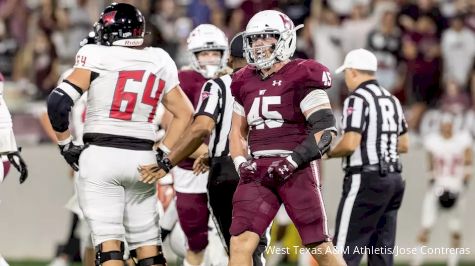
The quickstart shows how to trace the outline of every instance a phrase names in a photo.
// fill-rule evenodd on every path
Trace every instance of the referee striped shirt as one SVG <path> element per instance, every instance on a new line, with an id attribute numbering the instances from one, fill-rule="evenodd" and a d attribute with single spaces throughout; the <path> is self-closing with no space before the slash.
<path id="1" fill-rule="evenodd" d="M 228 74 L 216 79 L 207 81 L 203 86 L 201 98 L 195 116 L 204 115 L 211 117 L 215 122 L 215 127 L 212 133 L 208 144 L 210 157 L 217 157 L 229 155 L 229 145 L 228 136 L 230 131 L 234 99 L 231 93 L 231 75 Z"/>
<path id="2" fill-rule="evenodd" d="M 387 162 L 397 162 L 399 158 L 397 150 L 398 137 L 407 132 L 407 124 L 399 100 L 382 87 L 374 79 L 363 83 L 348 96 L 344 103 L 342 122 L 342 128 L 344 132 L 356 132 L 360 133 L 362 138 L 360 146 L 349 156 L 343 158 L 343 168 L 357 166 L 378 164 L 381 159 Z"/>

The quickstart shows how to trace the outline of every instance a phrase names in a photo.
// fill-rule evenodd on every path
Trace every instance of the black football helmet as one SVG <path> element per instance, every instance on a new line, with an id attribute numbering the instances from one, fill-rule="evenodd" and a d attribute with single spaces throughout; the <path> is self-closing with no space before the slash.
<path id="1" fill-rule="evenodd" d="M 113 3 L 105 8 L 101 14 L 99 20 L 95 23 L 94 28 L 96 43 L 109 46 L 113 45 L 122 46 L 139 46 L 143 44 L 143 40 L 145 33 L 145 19 L 139 10 L 132 5 L 124 3 Z"/>

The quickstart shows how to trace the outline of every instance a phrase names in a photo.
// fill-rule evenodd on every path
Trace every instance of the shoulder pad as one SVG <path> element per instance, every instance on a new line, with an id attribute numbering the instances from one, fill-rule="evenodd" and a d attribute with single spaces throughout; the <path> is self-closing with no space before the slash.
<path id="1" fill-rule="evenodd" d="M 325 66 L 312 59 L 298 59 L 300 62 L 297 63 L 297 73 L 302 79 L 302 83 L 304 87 L 318 88 L 323 89 L 329 89 L 332 84 L 332 77 L 329 69 Z"/>
<path id="2" fill-rule="evenodd" d="M 102 64 L 101 63 L 101 58 L 103 53 L 100 51 L 104 48 L 98 45 L 90 44 L 84 46 L 80 48 L 76 55 L 75 59 L 75 63 L 74 67 L 77 68 L 83 68 L 88 69 L 93 71 L 97 71 L 103 68 Z"/>

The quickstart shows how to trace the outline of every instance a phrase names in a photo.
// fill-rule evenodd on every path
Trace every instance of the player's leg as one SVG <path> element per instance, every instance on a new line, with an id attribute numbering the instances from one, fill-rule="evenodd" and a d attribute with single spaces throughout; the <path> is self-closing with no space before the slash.
<path id="1" fill-rule="evenodd" d="M 259 241 L 259 235 L 251 231 L 245 231 L 237 235 L 231 237 L 231 245 L 229 266 L 249 266 L 253 265 L 252 257 L 253 251 L 257 248 Z"/>
<path id="2" fill-rule="evenodd" d="M 218 232 L 221 236 L 226 251 L 229 256 L 230 250 L 230 242 L 231 236 L 229 232 L 232 220 L 232 202 L 233 196 L 239 182 L 239 178 L 231 158 L 227 156 L 223 157 L 215 158 L 211 159 L 211 165 L 207 187 L 209 203 L 213 219 L 217 225 Z M 259 242 L 258 247 L 253 254 L 253 266 L 262 266 L 266 263 L 263 254 L 267 246 L 267 238 L 264 233 Z"/>
<path id="3" fill-rule="evenodd" d="M 280 251 L 284 247 L 282 242 L 288 227 L 292 222 L 290 218 L 285 210 L 284 206 L 282 205 L 279 210 L 274 220 L 273 227 L 276 227 L 275 239 L 273 239 L 275 249 Z M 270 253 L 268 257 L 266 265 L 271 266 L 277 266 L 286 255 L 282 252 L 277 252 L 273 253 Z"/>
<path id="4" fill-rule="evenodd" d="M 95 264 L 95 251 L 94 246 L 92 242 L 91 236 L 91 232 L 84 217 L 80 218 L 78 227 L 79 231 L 80 245 L 81 253 L 81 257 L 83 266 L 94 266 Z"/>
<path id="5" fill-rule="evenodd" d="M 270 189 L 257 182 L 244 183 L 240 182 L 234 194 L 233 201 L 233 218 L 230 230 L 231 235 L 230 266 L 241 266 L 252 265 L 252 256 L 259 243 L 259 236 L 262 236 L 275 216 L 281 204 L 276 194 Z M 270 163 L 261 168 L 259 160 L 257 162 L 258 169 L 262 170 L 264 176 L 265 172 L 262 168 L 266 169 Z"/>
<path id="6" fill-rule="evenodd" d="M 457 249 L 461 247 L 461 240 L 462 220 L 462 216 L 465 209 L 465 200 L 464 195 L 459 195 L 459 196 L 455 204 L 449 211 L 449 230 L 451 233 L 451 248 Z M 453 252 L 449 254 L 447 265 L 450 266 L 454 266 L 458 265 L 459 260 L 459 256 L 458 252 Z"/>
<path id="7" fill-rule="evenodd" d="M 119 185 L 121 181 L 116 178 L 123 175 L 128 170 L 126 166 L 125 159 L 122 160 L 123 155 L 127 154 L 125 150 L 97 146 L 93 144 L 82 152 L 80 159 L 80 170 L 79 177 L 76 182 L 76 186 L 78 194 L 79 204 L 92 233 L 92 239 L 96 254 L 97 259 L 96 264 L 107 266 L 123 265 L 124 246 L 125 232 L 123 225 L 123 216 L 125 204 L 125 197 L 124 188 Z"/>
<path id="8" fill-rule="evenodd" d="M 185 265 L 200 265 L 203 263 L 205 250 L 208 244 L 208 228 L 209 212 L 207 202 L 207 194 L 203 193 L 184 193 L 176 192 L 177 198 L 177 207 L 180 224 L 188 240 L 188 248 L 185 260 Z"/>
<path id="9" fill-rule="evenodd" d="M 381 217 L 377 225 L 376 231 L 370 239 L 370 245 L 376 249 L 380 250 L 394 249 L 397 225 L 397 214 L 402 202 L 405 188 L 405 184 L 399 173 L 389 173 L 384 180 L 391 181 L 393 185 L 386 190 L 388 193 L 392 194 L 392 197 L 388 203 L 385 212 Z M 393 255 L 389 252 L 377 252 L 368 254 L 368 265 L 393 265 Z"/>
<path id="10" fill-rule="evenodd" d="M 428 244 L 429 241 L 430 231 L 436 221 L 438 214 L 439 205 L 438 204 L 438 199 L 435 192 L 433 187 L 429 187 L 425 194 L 422 207 L 421 218 L 421 228 L 417 236 L 417 251 L 414 255 L 411 262 L 411 266 L 417 266 L 422 265 L 424 260 L 424 256 L 422 252 L 422 247 Z"/>
<path id="11" fill-rule="evenodd" d="M 345 265 L 341 256 L 334 250 L 328 230 L 326 213 L 320 188 L 319 177 L 319 169 L 316 161 L 312 161 L 308 166 L 298 170 L 293 175 L 288 181 L 278 188 L 278 192 L 284 204 L 286 210 L 289 216 L 294 223 L 300 235 L 303 244 L 307 247 L 316 250 L 312 254 L 321 266 L 330 265 L 332 266 Z"/>
<path id="12" fill-rule="evenodd" d="M 142 266 L 165 265 L 166 261 L 163 254 L 161 246 L 162 244 L 160 236 L 159 221 L 157 206 L 156 188 L 155 184 L 146 184 L 139 181 L 139 174 L 136 170 L 137 165 L 152 164 L 155 159 L 152 151 L 135 151 L 134 158 L 138 160 L 130 165 L 130 176 L 127 177 L 127 182 L 123 182 L 125 189 L 125 206 L 123 223 L 125 228 L 127 242 L 131 255 L 135 260 L 136 264 Z"/>

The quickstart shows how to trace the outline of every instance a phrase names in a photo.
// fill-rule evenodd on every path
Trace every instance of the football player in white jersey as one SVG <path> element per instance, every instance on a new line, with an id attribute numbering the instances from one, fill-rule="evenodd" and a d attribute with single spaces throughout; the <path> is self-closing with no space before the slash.
<path id="1" fill-rule="evenodd" d="M 464 210 L 464 192 L 472 173 L 472 138 L 469 132 L 465 131 L 455 131 L 453 127 L 454 116 L 444 112 L 440 124 L 440 131 L 427 136 L 425 140 L 424 146 L 428 153 L 429 159 L 429 166 L 430 184 L 424 198 L 422 209 L 422 229 L 418 236 L 419 248 L 427 245 L 430 231 L 436 221 L 439 211 L 447 213 L 449 217 L 449 229 L 451 233 L 452 248 L 459 248 L 461 241 L 461 216 Z M 423 253 L 422 250 L 413 258 L 412 266 L 421 265 L 423 261 Z M 452 266 L 457 265 L 458 259 L 457 254 L 450 253 L 447 265 Z"/>
<path id="2" fill-rule="evenodd" d="M 21 156 L 18 148 L 17 147 L 16 142 L 13 131 L 11 115 L 3 97 L 4 87 L 4 77 L 0 72 L 0 183 L 2 183 L 4 179 L 7 175 L 12 164 L 20 173 L 20 183 L 22 183 L 26 180 L 28 176 L 28 172 L 27 167 Z M 0 266 L 8 266 L 8 264 L 0 253 Z"/>
<path id="3" fill-rule="evenodd" d="M 180 88 L 175 63 L 165 51 L 159 48 L 142 47 L 145 31 L 145 19 L 138 9 L 131 5 L 123 3 L 113 3 L 104 10 L 94 27 L 98 45 L 86 45 L 78 51 L 73 72 L 51 93 L 48 99 L 48 115 L 58 140 L 60 151 L 65 159 L 80 174 L 76 183 L 80 206 L 91 229 L 93 243 L 96 248 L 96 265 L 123 265 L 124 243 L 126 241 L 131 252 L 141 266 L 165 265 L 166 261 L 161 251 L 161 244 L 156 207 L 155 184 L 141 182 L 137 169 L 139 165 L 156 163 L 162 154 L 153 151 L 156 131 L 153 122 L 156 109 L 160 101 L 174 116 L 168 131 L 162 142 L 165 147 L 172 147 L 190 122 L 193 112 L 191 104 Z M 69 114 L 74 103 L 86 90 L 88 94 L 86 120 L 83 133 L 84 146 L 73 143 L 69 128 Z"/>

